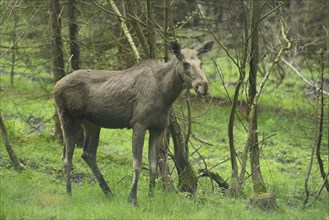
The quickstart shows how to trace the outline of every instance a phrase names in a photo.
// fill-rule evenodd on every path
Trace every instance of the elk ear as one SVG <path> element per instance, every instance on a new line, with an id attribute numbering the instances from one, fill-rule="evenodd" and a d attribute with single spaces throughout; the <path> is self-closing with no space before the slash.
<path id="1" fill-rule="evenodd" d="M 200 55 L 204 54 L 208 52 L 212 49 L 214 42 L 212 41 L 210 42 L 208 42 L 204 44 L 201 48 L 197 49 L 198 55 Z"/>
<path id="2" fill-rule="evenodd" d="M 173 53 L 174 53 L 177 58 L 177 59 L 182 60 L 183 57 L 181 53 L 181 46 L 176 42 L 170 42 L 170 48 Z"/>

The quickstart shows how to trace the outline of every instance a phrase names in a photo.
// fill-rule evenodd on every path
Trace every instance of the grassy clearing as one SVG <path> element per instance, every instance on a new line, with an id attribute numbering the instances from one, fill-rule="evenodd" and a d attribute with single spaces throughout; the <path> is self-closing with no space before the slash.
<path id="1" fill-rule="evenodd" d="M 90 170 L 80 157 L 82 149 L 76 149 L 74 157 L 73 186 L 73 197 L 65 195 L 65 183 L 62 171 L 61 153 L 63 148 L 52 140 L 54 106 L 50 93 L 52 85 L 28 80 L 23 75 L 15 79 L 15 89 L 8 86 L 8 76 L 1 75 L 1 111 L 6 121 L 10 138 L 18 155 L 27 166 L 25 171 L 17 173 L 12 167 L 0 139 L 0 219 L 128 219 L 296 219 L 329 219 L 328 206 L 328 196 L 325 192 L 319 200 L 306 210 L 301 209 L 304 193 L 303 185 L 309 158 L 312 141 L 305 135 L 312 130 L 311 119 L 297 108 L 283 107 L 288 99 L 271 98 L 272 103 L 266 99 L 266 92 L 260 108 L 259 121 L 259 133 L 261 137 L 274 136 L 261 143 L 262 170 L 269 192 L 275 193 L 280 210 L 268 213 L 248 207 L 248 198 L 252 193 L 252 184 L 249 178 L 245 183 L 245 195 L 237 199 L 227 198 L 215 184 L 213 191 L 211 180 L 204 178 L 200 179 L 197 193 L 192 199 L 181 193 L 163 193 L 161 189 L 161 180 L 159 180 L 154 198 L 148 198 L 148 172 L 143 170 L 138 192 L 140 206 L 134 209 L 127 202 L 132 177 L 131 158 L 131 131 L 126 129 L 118 130 L 102 130 L 98 156 L 100 168 L 116 196 L 112 198 L 104 197 Z M 192 101 L 193 119 L 192 137 L 190 146 L 191 160 L 195 169 L 204 168 L 203 161 L 193 148 L 198 148 L 209 168 L 229 158 L 227 134 L 227 124 L 230 108 L 227 102 L 215 101 Z M 235 136 L 238 153 L 241 152 L 246 138 L 246 133 L 240 123 L 236 122 Z M 212 169 L 226 179 L 230 176 L 230 164 L 229 160 Z M 177 101 L 175 108 L 185 129 L 183 116 L 186 112 L 184 101 Z M 314 168 L 310 186 L 312 193 L 316 192 L 321 181 Z M 276 97 L 289 97 L 293 94 L 284 92 L 276 94 Z M 147 167 L 147 147 L 145 147 L 144 162 Z M 246 116 L 239 111 L 243 123 Z M 174 171 L 173 177 L 178 180 Z M 200 139 L 209 143 L 202 143 Z"/>

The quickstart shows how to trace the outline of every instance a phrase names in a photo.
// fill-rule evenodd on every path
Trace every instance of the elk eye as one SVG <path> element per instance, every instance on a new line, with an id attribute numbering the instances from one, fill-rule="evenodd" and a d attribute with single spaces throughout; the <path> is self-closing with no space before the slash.
<path id="1" fill-rule="evenodd" d="M 184 69 L 188 69 L 190 65 L 189 63 L 183 63 Z"/>

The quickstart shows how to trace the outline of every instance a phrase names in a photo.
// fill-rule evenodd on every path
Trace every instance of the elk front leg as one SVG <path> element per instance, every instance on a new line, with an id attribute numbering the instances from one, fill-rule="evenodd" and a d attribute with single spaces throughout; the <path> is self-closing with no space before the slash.
<path id="1" fill-rule="evenodd" d="M 98 166 L 96 159 L 96 154 L 98 146 L 99 141 L 100 127 L 93 124 L 89 122 L 85 121 L 83 124 L 85 140 L 84 141 L 84 145 L 83 152 L 81 156 L 92 170 L 102 190 L 106 196 L 111 195 L 112 193 L 101 172 Z"/>
<path id="2" fill-rule="evenodd" d="M 144 126 L 140 124 L 136 124 L 133 128 L 132 144 L 133 160 L 133 171 L 134 169 L 132 186 L 129 198 L 129 202 L 132 203 L 133 206 L 137 206 L 137 188 L 139 177 L 142 167 L 142 155 L 144 142 L 145 134 L 146 130 Z"/>
<path id="3" fill-rule="evenodd" d="M 149 151 L 148 155 L 150 174 L 150 179 L 149 192 L 149 196 L 153 196 L 154 192 L 155 185 L 155 181 L 157 177 L 158 157 L 157 159 L 158 153 L 158 149 L 159 149 L 162 142 L 163 132 L 162 130 L 150 130 L 149 147 Z"/>

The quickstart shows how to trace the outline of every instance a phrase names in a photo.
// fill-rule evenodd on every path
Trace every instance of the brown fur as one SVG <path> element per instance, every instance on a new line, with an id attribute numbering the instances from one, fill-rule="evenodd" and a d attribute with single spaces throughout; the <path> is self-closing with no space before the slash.
<path id="1" fill-rule="evenodd" d="M 89 70 L 81 70 L 75 71 L 58 81 L 54 88 L 54 97 L 64 136 L 64 144 L 63 159 L 65 168 L 67 193 L 71 193 L 71 178 L 70 174 L 74 149 L 74 141 L 81 123 L 84 129 L 85 138 L 82 157 L 91 168 L 105 194 L 110 194 L 111 192 L 98 167 L 96 160 L 96 155 L 101 127 L 106 128 L 133 128 L 133 134 L 132 140 L 134 163 L 133 161 L 134 174 L 132 187 L 129 199 L 132 204 L 137 205 L 137 186 L 142 164 L 142 152 L 146 130 L 150 131 L 149 150 L 150 178 L 150 191 L 152 192 L 154 187 L 157 169 L 157 162 L 156 157 L 158 148 L 161 144 L 163 130 L 168 126 L 171 106 L 184 88 L 188 89 L 192 87 L 201 95 L 208 94 L 208 82 L 205 75 L 201 69 L 201 62 L 197 56 L 207 52 L 212 48 L 213 42 L 206 44 L 198 50 L 185 49 L 181 50 L 177 43 L 170 44 L 176 57 L 167 63 L 163 64 L 155 60 L 147 60 L 140 63 L 127 70 L 119 71 Z"/>

